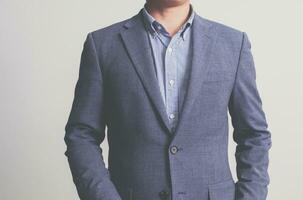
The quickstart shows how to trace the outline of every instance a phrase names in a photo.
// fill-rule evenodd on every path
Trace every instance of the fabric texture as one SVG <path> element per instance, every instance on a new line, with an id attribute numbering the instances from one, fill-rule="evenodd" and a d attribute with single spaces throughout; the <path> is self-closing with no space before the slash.
<path id="1" fill-rule="evenodd" d="M 271 138 L 256 83 L 256 72 L 251 51 L 251 45 L 246 33 L 225 25 L 204 18 L 196 13 L 192 23 L 192 50 L 190 72 L 183 105 L 174 131 L 170 130 L 170 125 L 158 83 L 148 37 L 144 26 L 141 9 L 138 13 L 130 18 L 88 33 L 83 46 L 79 71 L 79 77 L 76 85 L 72 107 L 65 129 L 65 141 L 67 148 L 65 152 L 79 197 L 83 200 L 154 200 L 158 199 L 185 200 L 266 200 L 269 182 L 268 167 L 268 152 L 271 146 Z M 228 160 L 228 114 L 230 114 L 234 130 L 232 134 L 237 146 L 235 154 L 237 163 L 237 182 L 232 177 Z M 100 146 L 107 132 L 109 146 L 108 169 L 105 165 Z"/>

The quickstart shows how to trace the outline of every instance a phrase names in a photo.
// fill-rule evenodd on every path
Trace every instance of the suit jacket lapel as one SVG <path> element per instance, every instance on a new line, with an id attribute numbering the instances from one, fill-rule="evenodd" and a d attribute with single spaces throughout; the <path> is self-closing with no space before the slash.
<path id="1" fill-rule="evenodd" d="M 154 64 L 152 55 L 152 51 L 150 47 L 147 33 L 145 29 L 144 24 L 141 17 L 142 8 L 138 14 L 134 16 L 123 25 L 127 29 L 123 29 L 120 33 L 125 46 L 130 58 L 131 58 L 134 67 L 147 93 L 166 129 L 170 132 L 170 126 L 167 115 L 165 105 L 162 98 L 156 75 L 154 68 Z"/>
<path id="2" fill-rule="evenodd" d="M 185 94 L 184 101 L 180 114 L 179 119 L 175 132 L 174 137 L 178 133 L 180 128 L 184 124 L 186 124 L 186 120 L 191 120 L 191 116 L 190 116 L 193 105 L 197 95 L 201 88 L 204 80 L 207 75 L 208 70 L 210 66 L 209 67 L 209 62 L 211 54 L 211 50 L 214 45 L 215 31 L 210 32 L 211 30 L 211 23 L 197 14 L 196 14 L 192 24 L 192 47 L 193 49 L 191 61 L 191 67 L 189 81 L 187 90 Z"/>

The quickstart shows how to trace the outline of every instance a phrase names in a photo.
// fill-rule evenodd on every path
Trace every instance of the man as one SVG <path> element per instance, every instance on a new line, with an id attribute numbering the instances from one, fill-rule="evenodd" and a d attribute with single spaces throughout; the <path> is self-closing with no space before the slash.
<path id="1" fill-rule="evenodd" d="M 268 168 L 268 151 L 271 146 L 271 135 L 267 128 L 267 124 L 256 82 L 256 74 L 249 40 L 246 33 L 202 17 L 195 12 L 189 0 L 148 0 L 139 12 L 130 18 L 89 33 L 84 44 L 72 108 L 65 130 L 65 140 L 67 147 L 65 154 L 68 158 L 69 164 L 79 197 L 83 200 L 154 200 L 158 199 L 183 200 L 265 200 L 267 195 L 267 187 L 269 183 Z M 233 180 L 228 161 L 228 111 L 231 117 L 234 130 L 233 138 L 236 143 L 237 183 Z M 105 137 L 105 126 L 107 126 L 109 149 L 108 169 L 105 166 L 100 145 Z"/>

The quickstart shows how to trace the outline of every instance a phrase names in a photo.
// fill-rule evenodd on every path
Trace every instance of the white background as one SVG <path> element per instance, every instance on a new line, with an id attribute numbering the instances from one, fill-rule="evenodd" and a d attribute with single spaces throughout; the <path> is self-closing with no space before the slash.
<path id="1" fill-rule="evenodd" d="M 109 1 L 95 0 L 53 0 L 49 1 L 33 0 L 0 0 L 0 125 L 1 129 L 0 150 L 0 199 L 7 200 L 59 200 L 78 199 L 76 191 L 65 155 L 64 128 L 71 106 L 75 84 L 78 76 L 78 71 L 82 46 L 87 33 L 135 15 L 142 7 L 145 1 L 140 0 L 124 1 L 113 0 Z M 199 1 L 192 1 L 195 11 L 202 16 L 225 24 L 246 32 L 251 40 L 257 74 L 257 83 L 272 136 L 273 145 L 270 151 L 270 162 L 269 171 L 271 179 L 268 196 L 268 200 L 302 199 L 303 195 L 302 183 L 303 175 L 303 116 L 303 96 L 302 92 L 303 78 L 303 21 L 303 2 L 298 0 L 281 1 L 277 0 L 259 0 L 249 1 L 237 0 L 229 1 L 207 0 Z M 234 152 L 235 145 L 230 136 L 230 160 L 233 173 L 236 180 Z M 107 165 L 107 140 L 103 142 L 105 160 Z M 230 135 L 233 129 L 230 123 Z"/>

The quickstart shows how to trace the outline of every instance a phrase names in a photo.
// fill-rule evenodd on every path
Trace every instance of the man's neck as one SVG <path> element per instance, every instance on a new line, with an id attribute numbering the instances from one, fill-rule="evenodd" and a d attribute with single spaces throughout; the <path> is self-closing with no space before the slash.
<path id="1" fill-rule="evenodd" d="M 190 5 L 189 1 L 183 4 L 179 5 L 164 5 L 157 2 L 155 2 L 147 1 L 145 5 L 146 9 L 149 13 L 151 15 L 160 23 L 161 23 L 170 34 L 171 36 L 175 34 L 184 23 L 185 23 L 189 16 L 190 9 Z"/>

